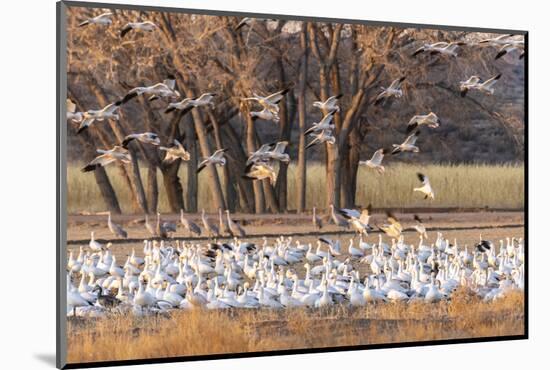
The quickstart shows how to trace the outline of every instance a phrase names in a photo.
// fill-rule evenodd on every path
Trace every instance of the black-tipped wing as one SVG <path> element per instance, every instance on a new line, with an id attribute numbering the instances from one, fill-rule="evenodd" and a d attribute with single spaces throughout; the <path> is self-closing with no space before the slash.
<path id="1" fill-rule="evenodd" d="M 120 32 L 120 37 L 123 38 L 124 38 L 125 35 L 132 30 L 132 27 L 129 25 L 127 25 L 123 27 Z"/>

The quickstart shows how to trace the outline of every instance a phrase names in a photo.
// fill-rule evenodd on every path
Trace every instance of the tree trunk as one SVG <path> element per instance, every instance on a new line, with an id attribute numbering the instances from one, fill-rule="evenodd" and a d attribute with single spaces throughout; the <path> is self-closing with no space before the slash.
<path id="1" fill-rule="evenodd" d="M 152 163 L 149 163 L 148 170 L 148 175 L 147 179 L 148 183 L 147 192 L 147 196 L 149 207 L 150 213 L 156 213 L 158 210 L 158 197 L 159 195 L 157 177 L 157 166 Z"/>
<path id="2" fill-rule="evenodd" d="M 304 134 L 307 128 L 306 125 L 306 88 L 307 74 L 308 52 L 306 23 L 303 21 L 300 36 L 300 43 L 302 50 L 302 54 L 299 75 L 298 116 L 299 114 L 299 140 L 298 153 L 297 182 L 297 213 L 303 213 L 306 207 L 307 166 L 306 165 L 306 152 L 305 148 L 306 144 L 306 138 Z"/>
<path id="3" fill-rule="evenodd" d="M 115 192 L 112 186 L 105 170 L 102 166 L 94 171 L 95 179 L 98 186 L 103 199 L 108 210 L 115 214 L 120 214 L 121 212 L 120 206 Z"/>
<path id="4" fill-rule="evenodd" d="M 242 114 L 246 121 L 246 133 L 247 151 L 251 153 L 256 151 L 256 134 L 254 124 L 254 122 L 250 116 L 248 106 L 242 108 Z M 263 189 L 260 181 L 254 180 L 253 181 L 255 213 L 259 214 L 265 213 L 265 203 Z"/>
<path id="5" fill-rule="evenodd" d="M 187 206 L 186 212 L 194 213 L 198 211 L 198 181 L 197 170 L 198 154 L 197 141 L 195 128 L 189 115 L 187 116 L 184 123 L 184 129 L 186 140 L 186 148 L 190 154 L 190 160 L 186 162 L 187 164 L 187 185 L 185 203 Z"/>

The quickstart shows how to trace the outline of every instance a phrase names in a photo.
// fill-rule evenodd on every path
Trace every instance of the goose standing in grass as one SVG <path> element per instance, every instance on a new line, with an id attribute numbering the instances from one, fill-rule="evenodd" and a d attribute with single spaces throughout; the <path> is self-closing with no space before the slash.
<path id="1" fill-rule="evenodd" d="M 198 166 L 197 173 L 199 173 L 208 165 L 218 165 L 222 166 L 226 164 L 225 151 L 226 153 L 227 149 L 217 149 L 211 156 L 204 159 L 200 162 Z"/>
<path id="2" fill-rule="evenodd" d="M 438 54 L 447 55 L 453 57 L 457 57 L 457 51 L 459 47 L 465 45 L 465 43 L 461 41 L 456 42 L 438 42 L 430 44 L 425 44 L 416 50 L 412 55 L 414 57 L 421 53 L 428 52 L 431 54 Z"/>
<path id="3" fill-rule="evenodd" d="M 180 98 L 180 93 L 175 89 L 176 79 L 174 75 L 169 75 L 164 81 L 150 86 L 141 86 L 133 88 L 126 94 L 122 100 L 123 105 L 135 97 L 145 94 L 150 95 L 149 101 L 153 101 L 161 97 Z"/>
<path id="4" fill-rule="evenodd" d="M 99 252 L 104 250 L 104 245 L 95 240 L 95 234 L 93 230 L 91 233 L 91 238 L 89 244 L 90 249 L 94 252 Z"/>
<path id="5" fill-rule="evenodd" d="M 146 32 L 151 32 L 157 29 L 158 27 L 156 24 L 150 21 L 145 21 L 141 22 L 130 22 L 125 25 L 121 30 L 120 33 L 120 38 L 124 38 L 126 34 L 133 30 L 145 31 Z"/>
<path id="6" fill-rule="evenodd" d="M 494 93 L 494 86 L 501 77 L 500 73 L 496 75 L 483 82 L 481 81 L 480 77 L 476 76 L 471 76 L 468 80 L 460 81 L 460 96 L 465 97 L 467 93 L 471 90 L 477 90 L 482 92 L 486 94 L 493 95 Z"/>
<path id="7" fill-rule="evenodd" d="M 172 163 L 178 159 L 180 159 L 183 161 L 190 161 L 190 154 L 180 142 L 175 138 L 172 145 L 168 147 L 160 146 L 159 149 L 166 152 L 166 155 L 163 161 L 168 163 Z"/>
<path id="8" fill-rule="evenodd" d="M 119 101 L 109 104 L 103 108 L 98 110 L 89 110 L 82 113 L 82 119 L 79 126 L 77 133 L 78 134 L 85 130 L 95 121 L 103 121 L 107 119 L 111 119 L 118 120 L 120 116 L 116 113 L 120 106 L 122 102 Z"/>
<path id="9" fill-rule="evenodd" d="M 230 231 L 233 236 L 237 236 L 242 238 L 246 236 L 246 233 L 242 226 L 236 222 L 231 219 L 230 212 L 229 210 L 225 210 L 227 219 L 227 224 Z"/>
<path id="10" fill-rule="evenodd" d="M 286 88 L 267 96 L 261 96 L 253 93 L 253 97 L 247 97 L 242 100 L 249 101 L 256 101 L 266 109 L 267 109 L 274 113 L 279 114 L 279 108 L 278 103 L 283 99 L 284 95 L 290 91 L 290 88 Z"/>
<path id="11" fill-rule="evenodd" d="M 181 223 L 186 230 L 189 231 L 187 232 L 196 236 L 200 236 L 201 234 L 201 228 L 195 223 L 188 218 L 184 213 L 183 209 L 181 209 L 180 212 L 180 219 Z"/>
<path id="12" fill-rule="evenodd" d="M 427 176 L 421 173 L 417 173 L 417 178 L 421 181 L 422 185 L 421 187 L 417 187 L 412 190 L 416 191 L 421 193 L 425 195 L 424 199 L 429 199 L 433 200 L 435 195 L 428 178 Z"/>
<path id="13" fill-rule="evenodd" d="M 347 219 L 339 213 L 335 211 L 335 208 L 333 204 L 330 204 L 331 218 L 335 225 L 338 226 L 346 228 L 346 229 L 349 228 L 349 223 Z"/>
<path id="14" fill-rule="evenodd" d="M 66 101 L 66 110 L 67 108 L 66 116 L 67 120 L 70 120 L 75 123 L 80 123 L 83 119 L 83 112 L 77 112 L 76 109 L 76 105 L 72 100 L 67 98 Z"/>
<path id="15" fill-rule="evenodd" d="M 312 212 L 313 210 L 312 221 L 312 222 L 314 229 L 319 230 L 321 230 L 323 226 L 323 223 L 321 217 L 318 216 L 316 207 L 313 207 Z"/>
<path id="16" fill-rule="evenodd" d="M 131 162 L 131 158 L 130 154 L 127 149 L 120 146 L 114 146 L 112 149 L 108 150 L 97 149 L 97 153 L 101 153 L 91 161 L 84 167 L 80 170 L 83 172 L 88 172 L 96 170 L 97 168 L 104 167 L 116 161 L 119 161 L 126 164 Z"/>
<path id="17" fill-rule="evenodd" d="M 122 147 L 124 148 L 128 148 L 129 143 L 135 140 L 145 143 L 157 146 L 161 145 L 160 144 L 160 139 L 158 135 L 154 133 L 150 132 L 147 132 L 143 133 L 139 133 L 127 135 L 124 139 L 122 143 Z"/>
<path id="18" fill-rule="evenodd" d="M 126 239 L 128 236 L 127 232 L 119 225 L 113 222 L 112 220 L 111 211 L 109 211 L 108 214 L 108 219 L 107 224 L 108 222 L 108 227 L 112 234 Z"/>
<path id="19" fill-rule="evenodd" d="M 338 100 L 344 95 L 342 94 L 337 94 L 339 95 L 332 96 L 327 99 L 323 102 L 321 101 L 317 101 L 313 102 L 313 106 L 318 108 L 322 111 L 326 112 L 330 112 L 333 111 L 338 112 L 340 111 L 340 107 L 338 105 Z"/>
<path id="20" fill-rule="evenodd" d="M 336 139 L 332 134 L 332 130 L 326 129 L 319 132 L 321 133 L 308 135 L 314 138 L 311 142 L 307 144 L 306 149 L 307 149 L 315 145 L 318 145 L 323 143 L 327 143 L 331 145 L 335 145 Z"/>
<path id="21" fill-rule="evenodd" d="M 381 87 L 382 91 L 375 99 L 374 105 L 378 105 L 382 103 L 391 97 L 400 98 L 403 96 L 402 85 L 403 81 L 407 78 L 404 76 L 397 79 L 393 80 L 389 87 L 385 88 Z"/>
<path id="22" fill-rule="evenodd" d="M 208 233 L 210 237 L 221 237 L 220 232 L 218 226 L 214 223 L 207 217 L 204 209 L 202 209 L 201 216 L 202 221 L 204 228 Z"/>
<path id="23" fill-rule="evenodd" d="M 407 132 L 408 134 L 417 129 L 421 126 L 426 126 L 430 128 L 437 128 L 440 126 L 441 122 L 438 116 L 435 113 L 431 112 L 429 114 L 423 115 L 416 115 L 412 117 L 407 126 Z"/>
<path id="24" fill-rule="evenodd" d="M 318 123 L 313 123 L 313 126 L 308 129 L 304 132 L 304 136 L 312 133 L 317 133 L 324 130 L 328 130 L 332 131 L 334 129 L 334 125 L 332 122 L 336 110 L 332 110 L 325 115 L 323 117 Z"/>
<path id="25" fill-rule="evenodd" d="M 273 167 L 269 164 L 264 162 L 259 162 L 250 164 L 245 168 L 245 172 L 243 177 L 248 179 L 257 180 L 269 179 L 270 182 L 273 186 L 276 182 L 277 174 Z"/>
<path id="26" fill-rule="evenodd" d="M 184 114 L 196 107 L 202 107 L 209 106 L 213 108 L 215 106 L 214 101 L 214 97 L 218 95 L 214 93 L 204 93 L 197 98 L 186 98 L 179 102 L 175 102 L 169 103 L 168 107 L 165 109 L 165 113 L 169 113 L 176 110 L 180 110 Z"/>
<path id="27" fill-rule="evenodd" d="M 99 15 L 85 20 L 78 25 L 78 27 L 83 27 L 91 24 L 104 25 L 108 25 L 112 24 L 112 21 L 111 16 L 114 14 L 111 12 L 105 12 Z"/>
<path id="28" fill-rule="evenodd" d="M 249 114 L 253 121 L 260 119 L 267 121 L 272 121 L 276 123 L 278 123 L 280 120 L 278 113 L 271 110 L 267 108 L 264 108 L 260 111 L 253 111 L 249 112 Z"/>
<path id="29" fill-rule="evenodd" d="M 420 135 L 420 130 L 419 132 L 418 130 L 408 136 L 402 144 L 393 144 L 393 148 L 394 148 L 391 153 L 393 155 L 397 154 L 401 152 L 410 152 L 417 153 L 421 150 L 415 145 L 419 135 Z"/>
<path id="30" fill-rule="evenodd" d="M 363 165 L 376 170 L 379 174 L 383 174 L 385 172 L 385 168 L 382 164 L 382 160 L 383 160 L 385 154 L 389 153 L 389 150 L 383 148 L 376 150 L 371 159 L 363 161 L 359 161 L 359 165 Z"/>

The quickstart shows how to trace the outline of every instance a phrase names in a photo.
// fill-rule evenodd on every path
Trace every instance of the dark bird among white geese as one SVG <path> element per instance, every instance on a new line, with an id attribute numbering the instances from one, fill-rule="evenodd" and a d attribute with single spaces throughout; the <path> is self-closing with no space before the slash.
<path id="1" fill-rule="evenodd" d="M 229 230 L 233 236 L 242 238 L 246 236 L 246 233 L 244 229 L 241 225 L 231 219 L 230 212 L 231 211 L 227 210 L 225 211 L 226 213 L 227 223 Z"/>
<path id="2" fill-rule="evenodd" d="M 403 96 L 402 85 L 403 81 L 406 79 L 406 75 L 399 78 L 394 80 L 393 80 L 391 84 L 387 88 L 381 87 L 382 91 L 375 99 L 374 105 L 378 105 L 382 103 L 391 97 L 400 98 Z"/>
<path id="3" fill-rule="evenodd" d="M 80 125 L 78 129 L 77 134 L 79 134 L 86 129 L 95 121 L 103 121 L 106 119 L 111 119 L 118 120 L 119 116 L 116 112 L 119 108 L 121 104 L 121 100 L 116 102 L 112 103 L 99 110 L 89 110 L 82 113 L 82 119 Z"/>
<path id="4" fill-rule="evenodd" d="M 190 161 L 190 154 L 180 142 L 176 139 L 174 139 L 173 144 L 168 147 L 160 146 L 159 149 L 166 152 L 166 157 L 165 155 L 164 161 L 168 163 L 172 163 L 178 159 L 185 161 Z"/>
<path id="5" fill-rule="evenodd" d="M 104 25 L 108 25 L 112 24 L 112 21 L 111 16 L 114 14 L 110 12 L 106 12 L 99 15 L 85 20 L 78 25 L 78 27 L 82 27 L 86 26 L 90 24 Z"/>
<path id="6" fill-rule="evenodd" d="M 127 33 L 133 30 L 143 31 L 147 32 L 151 32 L 157 29 L 158 28 L 156 24 L 150 21 L 145 21 L 141 22 L 130 22 L 125 25 L 121 30 L 120 33 L 120 38 L 124 38 Z"/>
<path id="7" fill-rule="evenodd" d="M 401 144 L 393 144 L 393 148 L 394 148 L 391 153 L 393 155 L 397 154 L 401 152 L 412 152 L 417 153 L 421 150 L 415 145 L 418 137 L 421 131 L 417 130 L 406 138 L 404 142 Z"/>
<path id="8" fill-rule="evenodd" d="M 428 199 L 428 198 L 433 200 L 435 195 L 430 183 L 429 178 L 425 175 L 421 173 L 417 173 L 417 178 L 421 181 L 422 185 L 421 187 L 417 187 L 413 189 L 413 191 L 418 192 L 419 192 L 425 195 L 424 199 Z"/>
<path id="9" fill-rule="evenodd" d="M 330 204 L 330 208 L 331 214 L 330 213 L 331 218 L 335 225 L 346 228 L 346 229 L 349 228 L 349 222 L 344 216 L 339 213 L 335 211 L 335 208 L 333 204 Z"/>
<path id="10" fill-rule="evenodd" d="M 108 217 L 107 224 L 108 222 L 108 227 L 112 234 L 126 239 L 128 237 L 128 233 L 119 225 L 113 222 L 112 219 L 111 211 L 109 211 L 108 213 Z"/>
<path id="11" fill-rule="evenodd" d="M 111 163 L 116 161 L 120 161 L 124 163 L 130 163 L 131 159 L 130 154 L 127 149 L 120 146 L 114 146 L 112 149 L 108 150 L 97 149 L 97 153 L 101 153 L 91 161 L 84 167 L 82 168 L 82 172 L 86 172 L 93 171 L 100 167 L 104 167 Z"/>
<path id="12" fill-rule="evenodd" d="M 204 209 L 202 209 L 201 215 L 202 223 L 203 221 L 204 230 L 208 233 L 210 237 L 220 237 L 221 235 L 218 226 L 207 217 Z"/>
<path id="13" fill-rule="evenodd" d="M 188 232 L 188 233 L 196 236 L 200 236 L 201 234 L 201 228 L 195 223 L 187 217 L 184 213 L 183 209 L 181 209 L 180 212 L 180 220 L 182 225 Z"/>
<path id="14" fill-rule="evenodd" d="M 126 103 L 130 100 L 138 96 L 145 94 L 150 95 L 149 98 L 150 101 L 158 99 L 160 97 L 179 98 L 180 94 L 175 88 L 176 80 L 175 76 L 169 75 L 164 81 L 150 86 L 141 86 L 133 88 L 126 94 L 122 100 L 122 103 Z"/>
<path id="15" fill-rule="evenodd" d="M 160 139 L 157 134 L 149 132 L 144 132 L 146 133 L 139 133 L 127 135 L 124 139 L 122 143 L 122 147 L 127 148 L 128 148 L 129 143 L 133 141 L 133 140 L 137 140 L 143 143 L 155 145 L 157 146 L 160 145 Z"/>
<path id="16" fill-rule="evenodd" d="M 226 164 L 225 151 L 226 153 L 227 149 L 217 149 L 211 156 L 204 159 L 200 162 L 198 166 L 197 173 L 201 172 L 207 165 L 218 165 L 222 166 Z"/>

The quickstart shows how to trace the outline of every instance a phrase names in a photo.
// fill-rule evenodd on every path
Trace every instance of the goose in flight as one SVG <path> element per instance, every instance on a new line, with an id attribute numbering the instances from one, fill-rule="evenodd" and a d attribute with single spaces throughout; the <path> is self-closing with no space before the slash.
<path id="1" fill-rule="evenodd" d="M 159 149 L 166 152 L 166 157 L 165 155 L 164 162 L 171 163 L 178 159 L 182 159 L 184 161 L 190 161 L 190 154 L 178 140 L 174 138 L 173 145 L 168 147 L 160 146 Z"/>
<path id="2" fill-rule="evenodd" d="M 394 149 L 392 150 L 391 154 L 393 155 L 397 154 L 401 152 L 412 152 L 417 153 L 419 152 L 419 148 L 415 145 L 418 137 L 420 133 L 418 130 L 413 133 L 409 135 L 403 143 L 398 145 L 397 144 L 393 144 Z"/>
<path id="3" fill-rule="evenodd" d="M 453 57 L 457 57 L 457 51 L 459 46 L 465 45 L 465 43 L 460 41 L 458 42 L 438 42 L 431 44 L 425 44 L 416 50 L 412 55 L 414 57 L 421 53 L 425 52 L 429 52 L 431 54 L 439 54 L 448 55 Z"/>
<path id="4" fill-rule="evenodd" d="M 522 59 L 524 56 L 525 51 L 524 46 L 524 42 L 522 41 L 517 40 L 513 40 L 508 43 L 503 45 L 502 46 L 499 51 L 496 55 L 494 59 L 496 60 L 499 59 L 506 54 L 515 50 L 516 50 L 520 51 L 518 59 Z"/>
<path id="5" fill-rule="evenodd" d="M 154 23 L 150 21 L 146 21 L 142 22 L 130 22 L 125 25 L 121 30 L 120 33 L 120 37 L 123 38 L 126 34 L 132 30 L 138 30 L 142 31 L 151 32 L 158 28 L 158 26 Z"/>
<path id="6" fill-rule="evenodd" d="M 272 166 L 264 162 L 253 163 L 248 165 L 245 169 L 245 173 L 242 177 L 255 180 L 269 179 L 271 184 L 275 184 L 277 178 L 277 174 Z"/>
<path id="7" fill-rule="evenodd" d="M 253 93 L 253 97 L 244 98 L 243 100 L 248 101 L 256 101 L 266 109 L 267 109 L 274 113 L 278 114 L 279 110 L 278 103 L 283 99 L 284 95 L 290 91 L 290 88 L 286 88 L 267 96 L 261 96 Z"/>
<path id="8" fill-rule="evenodd" d="M 387 219 L 388 223 L 378 226 L 382 231 L 390 237 L 393 238 L 398 239 L 401 235 L 403 228 L 401 224 L 395 216 L 391 212 L 387 212 Z"/>
<path id="9" fill-rule="evenodd" d="M 441 122 L 438 116 L 435 113 L 431 112 L 429 114 L 423 115 L 416 115 L 411 118 L 408 124 L 407 129 L 407 133 L 410 133 L 419 127 L 423 125 L 432 128 L 436 128 L 440 126 Z"/>
<path id="10" fill-rule="evenodd" d="M 483 82 L 481 80 L 479 76 L 472 76 L 467 80 L 460 82 L 460 94 L 464 98 L 469 90 L 477 90 L 491 95 L 494 94 L 494 86 L 496 82 L 500 79 L 501 73 L 496 75 Z"/>
<path id="11" fill-rule="evenodd" d="M 323 102 L 321 101 L 317 101 L 313 102 L 313 106 L 318 108 L 323 111 L 329 112 L 334 111 L 339 112 L 340 108 L 337 104 L 339 99 L 344 95 L 342 94 L 337 94 L 339 95 L 332 96 Z"/>
<path id="12" fill-rule="evenodd" d="M 343 215 L 338 212 L 335 211 L 335 208 L 333 204 L 330 204 L 331 216 L 332 221 L 338 226 L 342 227 L 349 228 L 349 222 Z"/>
<path id="13" fill-rule="evenodd" d="M 374 105 L 378 105 L 382 103 L 387 99 L 391 97 L 399 98 L 403 96 L 403 92 L 401 88 L 403 81 L 407 78 L 404 76 L 392 81 L 389 87 L 386 88 L 382 87 L 382 92 L 377 96 L 375 100 Z"/>
<path id="14" fill-rule="evenodd" d="M 143 94 L 147 94 L 150 95 L 149 99 L 150 101 L 155 100 L 161 97 L 180 98 L 180 93 L 175 89 L 176 79 L 174 75 L 169 75 L 167 79 L 162 82 L 149 86 L 140 86 L 133 88 L 126 94 L 122 100 L 123 104 L 134 98 Z"/>
<path id="15" fill-rule="evenodd" d="M 261 119 L 267 121 L 279 122 L 280 120 L 278 113 L 271 110 L 267 108 L 262 109 L 264 110 L 258 111 L 252 111 L 249 113 L 252 118 L 253 121 L 257 119 Z"/>
<path id="16" fill-rule="evenodd" d="M 334 125 L 332 122 L 333 117 L 337 110 L 333 110 L 328 113 L 317 123 L 313 123 L 313 126 L 308 129 L 304 132 L 304 136 L 305 135 L 312 133 L 318 133 L 318 132 L 326 129 L 327 130 L 332 130 L 334 129 Z"/>
<path id="17" fill-rule="evenodd" d="M 124 163 L 130 163 L 131 159 L 130 154 L 127 149 L 120 146 L 115 146 L 109 150 L 104 150 L 98 149 L 97 152 L 101 154 L 96 157 L 91 161 L 84 167 L 82 168 L 82 172 L 86 172 L 93 171 L 100 167 L 104 167 L 109 164 L 116 161 L 120 161 Z"/>
<path id="18" fill-rule="evenodd" d="M 112 234 L 124 238 L 125 240 L 128 236 L 127 232 L 119 225 L 113 222 L 111 216 L 111 211 L 109 211 L 108 214 L 108 219 L 107 224 L 108 222 L 108 227 Z"/>
<path id="19" fill-rule="evenodd" d="M 133 141 L 133 140 L 137 140 L 143 143 L 145 143 L 155 145 L 160 145 L 160 139 L 157 134 L 149 132 L 144 132 L 146 133 L 131 134 L 126 136 L 123 141 L 122 143 L 122 147 L 124 148 L 128 148 L 129 143 Z"/>
<path id="20" fill-rule="evenodd" d="M 281 141 L 276 143 L 274 148 L 273 149 L 266 152 L 265 155 L 268 159 L 288 163 L 290 160 L 289 154 L 285 153 L 286 148 L 289 144 L 288 141 Z"/>
<path id="21" fill-rule="evenodd" d="M 202 160 L 199 164 L 197 171 L 197 173 L 201 172 L 207 165 L 220 165 L 222 166 L 226 164 L 226 159 L 224 155 L 227 150 L 228 149 L 218 149 L 209 157 Z"/>
<path id="22" fill-rule="evenodd" d="M 422 193 L 425 195 L 424 199 L 434 199 L 434 192 L 427 176 L 421 173 L 417 173 L 417 178 L 421 181 L 422 185 L 421 187 L 414 188 L 413 191 L 417 191 Z"/>
<path id="23" fill-rule="evenodd" d="M 254 152 L 251 152 L 249 157 L 247 160 L 246 164 L 247 166 L 251 164 L 251 163 L 255 163 L 261 161 L 265 161 L 269 160 L 269 157 L 267 153 L 273 148 L 274 143 L 267 143 L 262 145 L 259 149 Z"/>
<path id="24" fill-rule="evenodd" d="M 105 12 L 95 17 L 89 18 L 80 23 L 78 27 L 88 26 L 86 25 L 93 24 L 104 25 L 108 25 L 112 24 L 112 21 L 111 16 L 114 14 L 110 12 Z"/>
<path id="25" fill-rule="evenodd" d="M 477 43 L 482 44 L 488 44 L 494 46 L 500 46 L 509 43 L 510 38 L 514 36 L 513 34 L 504 34 L 496 37 L 482 40 Z"/>
<path id="26" fill-rule="evenodd" d="M 372 227 L 369 224 L 371 209 L 371 204 L 365 209 L 360 212 L 358 210 L 350 209 L 340 209 L 340 213 L 347 219 L 351 228 L 355 230 L 359 234 L 364 234 L 366 237 L 368 231 L 372 231 Z"/>
<path id="27" fill-rule="evenodd" d="M 244 17 L 245 18 L 242 18 L 240 22 L 235 26 L 234 31 L 237 31 L 245 26 L 252 26 L 254 22 L 259 21 L 265 21 L 269 20 L 267 19 Z M 271 21 L 276 21 L 275 19 L 271 19 Z"/>
<path id="28" fill-rule="evenodd" d="M 197 98 L 186 98 L 179 102 L 173 102 L 169 104 L 164 113 L 169 113 L 175 110 L 181 110 L 184 115 L 187 112 L 196 107 L 202 107 L 207 106 L 214 107 L 213 98 L 218 95 L 214 93 L 204 93 Z"/>
<path id="29" fill-rule="evenodd" d="M 413 227 L 419 234 L 421 236 L 425 239 L 428 239 L 428 236 L 426 232 L 426 228 L 422 222 L 422 221 L 418 215 L 416 213 L 414 216 L 414 219 L 416 223 Z"/>
<path id="30" fill-rule="evenodd" d="M 382 174 L 385 172 L 385 168 L 381 164 L 385 154 L 387 154 L 390 150 L 381 148 L 381 149 L 376 150 L 371 159 L 363 161 L 359 161 L 359 165 L 364 165 L 370 168 L 374 169 L 378 171 L 378 173 Z"/>
<path id="31" fill-rule="evenodd" d="M 71 120 L 72 122 L 79 123 L 83 120 L 83 112 L 76 112 L 76 104 L 71 100 L 67 98 L 66 101 L 66 105 L 67 111 L 66 116 L 67 120 Z"/>
<path id="32" fill-rule="evenodd" d="M 86 129 L 95 121 L 103 121 L 107 119 L 111 119 L 118 120 L 120 116 L 116 113 L 120 106 L 122 102 L 118 101 L 113 103 L 112 103 L 99 110 L 89 110 L 83 113 L 81 122 L 76 134 L 79 134 Z"/>
<path id="33" fill-rule="evenodd" d="M 336 142 L 336 138 L 332 135 L 332 130 L 326 129 L 319 132 L 321 133 L 308 135 L 314 138 L 306 147 L 306 149 L 307 149 L 315 145 L 321 144 L 326 142 L 327 143 L 331 145 L 332 145 Z"/>

